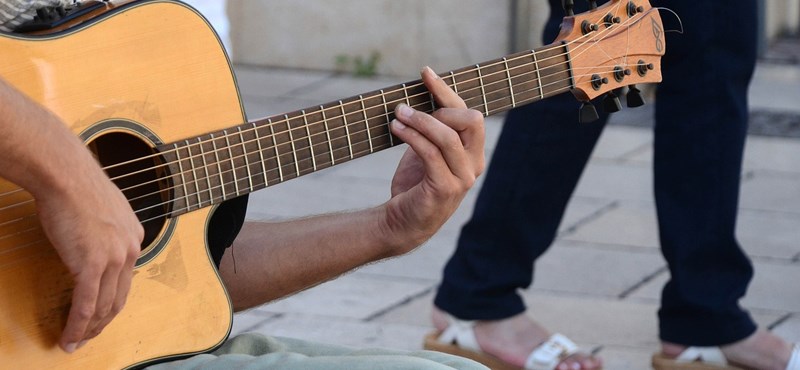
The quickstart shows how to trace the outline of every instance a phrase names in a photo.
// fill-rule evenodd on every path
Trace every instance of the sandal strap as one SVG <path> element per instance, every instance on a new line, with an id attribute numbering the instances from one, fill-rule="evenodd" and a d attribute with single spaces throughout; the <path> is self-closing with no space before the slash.
<path id="1" fill-rule="evenodd" d="M 800 370 L 800 344 L 794 344 L 792 354 L 788 363 L 786 370 Z"/>
<path id="2" fill-rule="evenodd" d="M 525 369 L 530 370 L 551 370 L 555 369 L 557 365 L 567 357 L 579 351 L 577 345 L 565 336 L 557 333 L 552 335 L 549 339 L 536 348 L 528 357 L 525 364 Z"/>
<path id="3" fill-rule="evenodd" d="M 448 315 L 449 326 L 441 333 L 438 339 L 439 342 L 450 344 L 454 344 L 462 348 L 480 352 L 481 350 L 476 339 L 474 331 L 475 321 L 470 321 L 460 320 Z"/>
<path id="4" fill-rule="evenodd" d="M 725 366 L 727 365 L 727 360 L 719 347 L 689 347 L 681 353 L 675 360 L 680 363 L 687 363 L 700 361 L 704 363 Z"/>

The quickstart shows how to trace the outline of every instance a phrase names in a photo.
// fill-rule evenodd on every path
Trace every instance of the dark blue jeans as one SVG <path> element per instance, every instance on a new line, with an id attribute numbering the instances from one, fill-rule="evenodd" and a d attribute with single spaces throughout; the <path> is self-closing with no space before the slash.
<path id="1" fill-rule="evenodd" d="M 747 90 L 755 63 L 756 41 L 756 0 L 744 0 L 722 3 L 710 0 L 655 0 L 652 5 L 668 7 L 681 15 L 685 34 L 667 33 L 667 53 L 662 62 L 664 81 L 657 88 L 654 153 L 654 189 L 662 251 L 672 276 L 664 288 L 659 312 L 661 340 L 682 344 L 704 346 L 728 344 L 751 335 L 756 327 L 748 313 L 738 305 L 753 274 L 751 263 L 734 238 L 742 157 L 748 117 Z M 567 203 L 607 120 L 584 125 L 577 122 L 577 103 L 570 93 L 510 111 L 470 221 L 463 226 L 455 254 L 449 259 L 434 304 L 461 319 L 488 320 L 507 318 L 526 311 L 518 290 L 531 286 L 534 262 L 552 244 Z M 550 41 L 556 36 L 562 13 L 560 0 L 550 0 L 552 13 L 544 36 Z M 666 31 L 680 28 L 674 17 L 662 11 Z M 576 1 L 579 8 L 585 1 Z"/>

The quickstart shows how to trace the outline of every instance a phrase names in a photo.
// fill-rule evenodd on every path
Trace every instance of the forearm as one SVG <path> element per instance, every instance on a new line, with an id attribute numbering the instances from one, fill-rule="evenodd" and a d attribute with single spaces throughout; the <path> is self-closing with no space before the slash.
<path id="1" fill-rule="evenodd" d="M 75 174 L 85 174 L 91 170 L 97 172 L 95 162 L 77 137 L 72 133 L 53 115 L 17 91 L 0 78 L 0 127 L 4 133 L 0 137 L 0 150 L 3 154 L 0 158 L 0 176 L 19 185 L 37 196 L 45 192 L 51 192 L 55 189 L 64 190 L 69 187 Z"/>
<path id="2" fill-rule="evenodd" d="M 358 211 L 324 215 L 283 222 L 247 222 L 232 247 L 227 250 L 220 266 L 220 273 L 232 299 L 236 311 L 256 306 L 289 295 L 333 278 L 364 264 L 399 254 L 411 248 L 415 241 L 407 238 L 390 236 L 385 226 L 385 206 Z"/>

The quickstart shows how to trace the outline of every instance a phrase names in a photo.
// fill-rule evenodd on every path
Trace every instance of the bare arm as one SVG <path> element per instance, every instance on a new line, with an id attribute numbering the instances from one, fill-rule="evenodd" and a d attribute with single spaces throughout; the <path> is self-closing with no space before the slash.
<path id="1" fill-rule="evenodd" d="M 0 173 L 0 177 L 19 185 L 32 194 L 36 201 L 38 215 L 47 236 L 72 275 L 76 283 L 68 320 L 59 344 L 66 352 L 72 352 L 85 341 L 97 335 L 116 315 L 124 305 L 130 285 L 133 266 L 138 256 L 143 230 L 122 193 L 108 178 L 82 143 L 58 118 L 20 93 L 0 78 Z"/>
<path id="2" fill-rule="evenodd" d="M 232 248 L 236 257 L 235 271 L 230 249 L 223 258 L 220 270 L 236 310 L 246 309 L 293 293 L 328 280 L 354 268 L 376 260 L 405 253 L 415 248 L 433 235 L 452 214 L 483 169 L 483 118 L 480 113 L 467 109 L 463 101 L 428 68 L 422 74 L 423 80 L 442 108 L 430 115 L 412 109 L 404 114 L 406 106 L 398 106 L 392 132 L 411 146 L 402 158 L 392 183 L 392 197 L 388 202 L 376 207 L 360 211 L 314 217 L 279 223 L 247 223 Z"/>

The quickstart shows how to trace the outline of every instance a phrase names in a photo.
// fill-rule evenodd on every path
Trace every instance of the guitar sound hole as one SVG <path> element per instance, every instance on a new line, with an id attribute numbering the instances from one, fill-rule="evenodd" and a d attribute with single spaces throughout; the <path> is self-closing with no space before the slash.
<path id="1" fill-rule="evenodd" d="M 88 146 L 98 159 L 101 165 L 112 180 L 123 192 L 144 228 L 145 234 L 142 244 L 142 251 L 151 247 L 163 232 L 171 207 L 170 196 L 172 183 L 169 178 L 169 173 L 162 157 L 147 143 L 136 136 L 122 132 L 112 132 L 101 136 L 89 142 Z"/>

